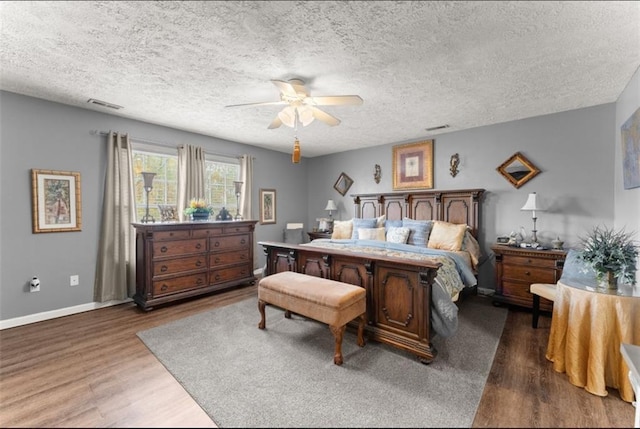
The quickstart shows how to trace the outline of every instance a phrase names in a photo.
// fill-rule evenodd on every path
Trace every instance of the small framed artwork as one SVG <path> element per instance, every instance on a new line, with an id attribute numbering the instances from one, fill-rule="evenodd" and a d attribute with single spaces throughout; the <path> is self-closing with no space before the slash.
<path id="1" fill-rule="evenodd" d="M 32 181 L 32 205 L 33 233 L 79 231 L 81 230 L 81 192 L 80 173 L 76 172 L 31 169 Z"/>
<path id="2" fill-rule="evenodd" d="M 353 181 L 348 175 L 343 172 L 343 174 L 342 172 L 334 185 L 334 189 L 339 192 L 343 197 L 352 185 Z"/>
<path id="3" fill-rule="evenodd" d="M 272 224 L 276 223 L 276 189 L 260 189 L 260 224 Z"/>
<path id="4" fill-rule="evenodd" d="M 393 157 L 392 161 L 393 173 L 393 190 L 414 189 L 428 189 L 433 188 L 433 139 L 420 142 L 393 146 Z"/>
<path id="5" fill-rule="evenodd" d="M 623 168 L 623 181 L 624 189 L 630 189 L 640 187 L 640 107 L 635 112 L 621 127 L 622 146 Z"/>

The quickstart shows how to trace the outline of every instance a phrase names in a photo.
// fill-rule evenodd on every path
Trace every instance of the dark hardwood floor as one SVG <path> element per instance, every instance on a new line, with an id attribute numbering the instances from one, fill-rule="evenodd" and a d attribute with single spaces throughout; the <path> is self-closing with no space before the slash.
<path id="1" fill-rule="evenodd" d="M 202 297 L 159 308 L 145 313 L 131 303 L 91 311 L 0 331 L 0 427 L 215 427 L 214 423 L 149 351 L 137 337 L 136 332 L 255 296 L 258 288 L 254 285 Z M 616 390 L 612 389 L 607 397 L 598 397 L 570 384 L 564 374 L 555 373 L 544 356 L 550 321 L 549 317 L 542 317 L 538 329 L 531 329 L 531 314 L 526 311 L 511 309 L 474 422 L 472 427 L 632 427 L 635 410 L 632 405 L 621 400 Z M 482 297 L 472 297 L 468 299 L 489 299 Z"/>

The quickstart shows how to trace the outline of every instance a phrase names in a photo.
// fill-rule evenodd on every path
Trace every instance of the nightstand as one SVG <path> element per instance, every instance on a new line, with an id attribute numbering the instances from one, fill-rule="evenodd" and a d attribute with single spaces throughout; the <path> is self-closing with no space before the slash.
<path id="1" fill-rule="evenodd" d="M 531 283 L 547 283 L 554 284 L 560 279 L 566 255 L 566 251 L 544 250 L 538 250 L 527 248 L 521 248 L 497 244 L 491 247 L 496 257 L 496 292 L 493 296 L 494 303 L 501 303 L 517 305 L 523 307 L 532 308 L 533 297 L 529 291 Z M 552 311 L 552 302 L 541 297 L 540 306 L 541 311 Z"/>
<path id="2" fill-rule="evenodd" d="M 331 238 L 332 233 L 330 232 L 324 232 L 318 231 L 312 232 L 311 231 L 307 232 L 308 235 L 310 240 L 312 240 L 322 238 Z"/>

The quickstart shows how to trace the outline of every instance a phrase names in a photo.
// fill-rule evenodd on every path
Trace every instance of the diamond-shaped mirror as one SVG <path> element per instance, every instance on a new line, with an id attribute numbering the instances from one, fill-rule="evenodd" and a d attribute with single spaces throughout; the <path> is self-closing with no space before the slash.
<path id="1" fill-rule="evenodd" d="M 523 155 L 519 152 L 517 152 L 497 168 L 498 172 L 513 185 L 517 188 L 521 187 L 523 185 L 540 173 L 540 170 L 534 165 Z"/>

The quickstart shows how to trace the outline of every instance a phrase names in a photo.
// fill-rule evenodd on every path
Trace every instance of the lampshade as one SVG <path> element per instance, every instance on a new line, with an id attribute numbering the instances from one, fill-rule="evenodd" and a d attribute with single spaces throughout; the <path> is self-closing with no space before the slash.
<path id="1" fill-rule="evenodd" d="M 331 211 L 336 210 L 337 210 L 337 207 L 334 201 L 330 199 L 330 201 L 329 199 L 325 208 L 325 210 Z"/>
<path id="2" fill-rule="evenodd" d="M 545 210 L 541 205 L 540 201 L 537 198 L 537 194 L 535 192 L 528 194 L 528 198 L 525 204 L 521 209 L 522 210 L 526 211 L 530 211 L 534 212 L 532 214 L 534 218 L 535 216 L 535 211 L 543 211 Z"/>
<path id="3" fill-rule="evenodd" d="M 241 181 L 234 181 L 235 190 L 235 194 L 238 195 L 240 195 L 242 191 L 243 182 Z"/>
<path id="4" fill-rule="evenodd" d="M 296 125 L 296 112 L 294 107 L 289 106 L 280 111 L 277 115 L 284 125 L 292 128 Z"/>
<path id="5" fill-rule="evenodd" d="M 302 106 L 297 108 L 299 121 L 300 121 L 303 126 L 306 126 L 313 122 L 314 118 L 312 109 L 308 106 Z"/>
<path id="6" fill-rule="evenodd" d="M 294 144 L 292 155 L 292 162 L 295 163 L 299 163 L 300 161 L 301 153 L 299 140 L 296 138 Z"/>
<path id="7" fill-rule="evenodd" d="M 149 192 L 153 187 L 152 185 L 154 177 L 157 173 L 149 172 L 143 172 L 140 174 L 142 174 L 144 182 L 144 186 L 145 190 Z"/>

